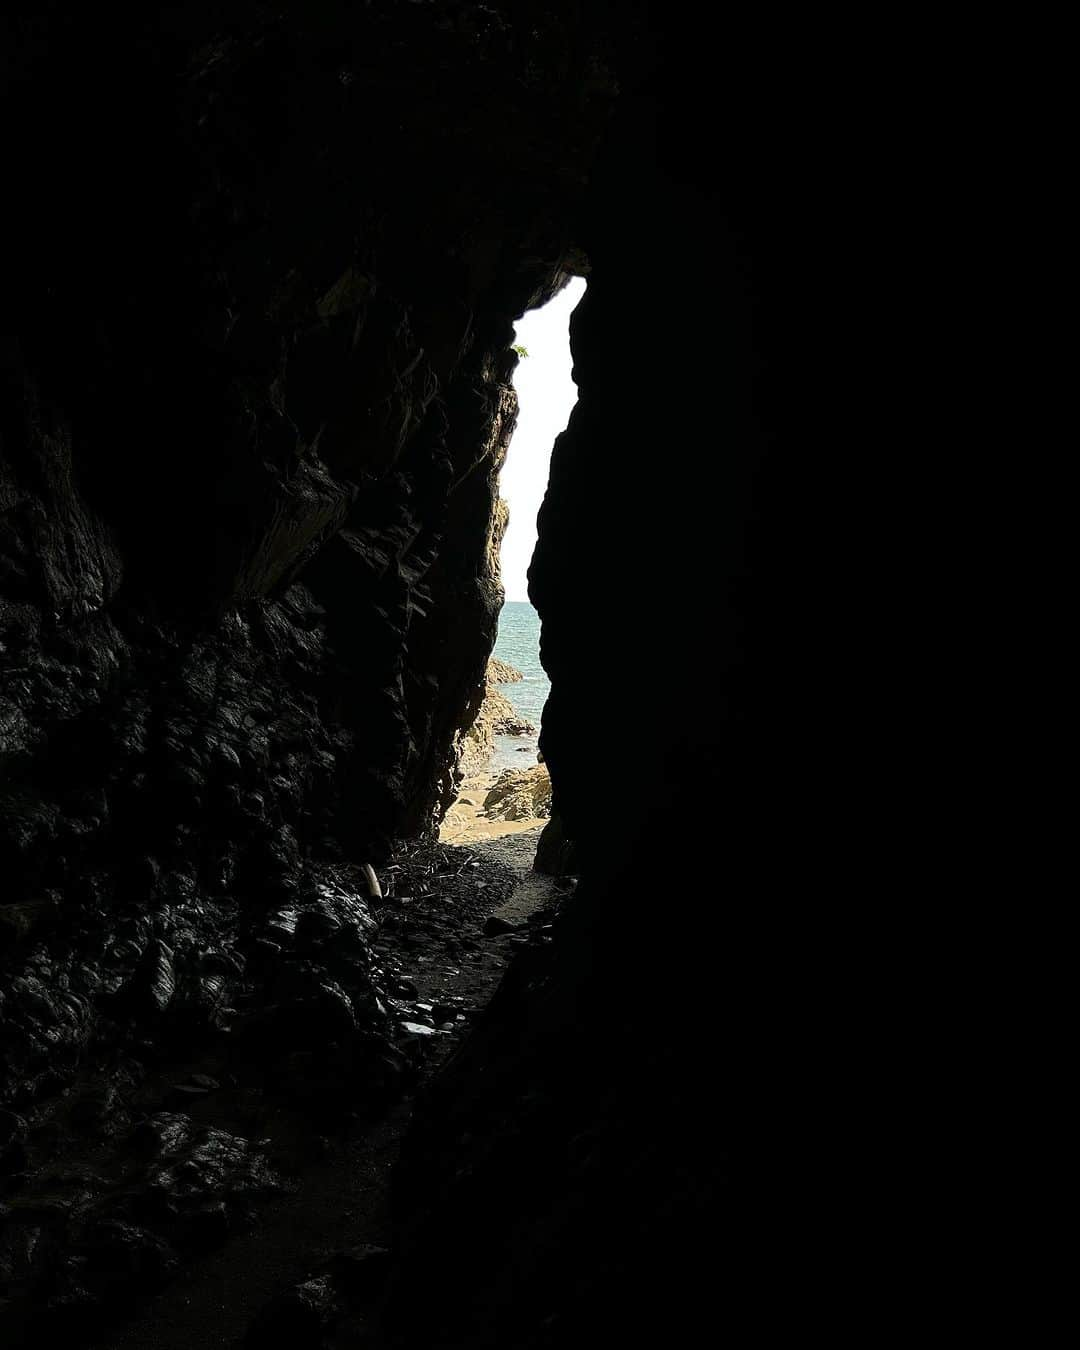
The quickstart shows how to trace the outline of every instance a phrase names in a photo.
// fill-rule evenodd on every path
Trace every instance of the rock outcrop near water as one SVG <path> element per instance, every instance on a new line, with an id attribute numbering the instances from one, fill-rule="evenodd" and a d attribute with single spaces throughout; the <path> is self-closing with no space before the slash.
<path id="1" fill-rule="evenodd" d="M 488 663 L 487 673 L 488 679 L 496 684 L 514 683 L 521 682 L 524 678 L 522 673 L 506 662 L 492 655 Z"/>
<path id="2" fill-rule="evenodd" d="M 493 656 L 488 663 L 485 675 L 483 697 L 472 724 L 460 733 L 455 747 L 458 772 L 462 780 L 471 779 L 484 772 L 488 765 L 495 748 L 495 738 L 500 735 L 534 735 L 537 729 L 514 708 L 509 699 L 501 691 L 498 685 L 520 681 L 523 677 L 519 671 Z"/>
<path id="3" fill-rule="evenodd" d="M 545 766 L 539 765 L 525 770 L 505 770 L 497 776 L 483 799 L 483 810 L 488 819 L 517 820 L 548 817 L 551 813 L 552 790 L 550 776 Z"/>

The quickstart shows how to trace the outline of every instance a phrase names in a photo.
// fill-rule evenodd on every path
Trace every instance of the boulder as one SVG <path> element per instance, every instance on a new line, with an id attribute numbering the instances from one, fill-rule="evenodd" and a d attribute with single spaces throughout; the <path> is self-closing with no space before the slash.
<path id="1" fill-rule="evenodd" d="M 489 660 L 487 670 L 487 682 L 500 684 L 521 682 L 524 678 L 523 674 L 508 663 L 493 655 Z"/>
<path id="2" fill-rule="evenodd" d="M 549 817 L 551 813 L 551 781 L 546 766 L 538 765 L 526 770 L 505 770 L 499 774 L 484 800 L 483 807 L 487 819 L 512 820 Z"/>
<path id="3" fill-rule="evenodd" d="M 536 872 L 550 876 L 563 876 L 577 873 L 579 869 L 574 843 L 567 834 L 564 822 L 557 813 L 553 813 L 544 828 L 539 839 L 533 867 Z"/>

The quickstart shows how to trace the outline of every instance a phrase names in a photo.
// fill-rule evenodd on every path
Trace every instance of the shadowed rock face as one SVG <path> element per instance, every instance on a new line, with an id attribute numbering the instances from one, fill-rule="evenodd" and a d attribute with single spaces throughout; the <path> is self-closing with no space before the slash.
<path id="1" fill-rule="evenodd" d="M 278 630 L 294 622 L 280 604 L 297 576 L 320 609 L 309 611 L 333 650 L 308 688 L 320 719 L 366 741 L 357 757 L 339 750 L 351 830 L 364 850 L 429 818 L 448 745 L 476 679 L 501 596 L 490 553 L 494 477 L 514 422 L 510 321 L 558 287 L 570 267 L 573 206 L 610 96 L 586 82 L 587 52 L 569 56 L 564 41 L 526 41 L 517 20 L 466 8 L 444 24 L 423 6 L 323 6 L 280 20 L 243 6 L 199 19 L 197 5 L 174 33 L 83 30 L 77 18 L 25 34 L 13 97 L 43 133 L 20 146 L 26 191 L 6 280 L 3 473 L 4 555 L 5 758 L 12 780 L 32 778 L 33 740 L 49 722 L 77 720 L 109 697 L 122 663 L 127 687 L 158 689 L 137 649 L 145 625 L 167 620 L 191 642 L 259 601 L 274 604 Z M 44 676 L 34 655 L 52 643 L 56 668 Z M 98 679 L 67 680 L 64 671 L 94 666 Z M 51 690 L 22 687 L 47 678 Z"/>
<path id="2" fill-rule="evenodd" d="M 782 536 L 768 470 L 777 428 L 771 383 L 779 350 L 789 190 L 786 90 L 755 62 L 687 50 L 686 34 L 671 33 L 660 63 L 623 100 L 592 179 L 583 239 L 591 264 L 588 292 L 570 322 L 578 402 L 555 448 L 529 590 L 542 619 L 541 657 L 552 681 L 541 737 L 559 823 L 545 867 L 558 871 L 570 855 L 581 884 L 556 921 L 553 946 L 521 954 L 485 1021 L 436 1087 L 414 1127 L 398 1171 L 398 1262 L 388 1318 L 401 1347 L 687 1345 L 705 1337 L 754 1345 L 761 1317 L 783 1327 L 789 1310 L 769 1284 L 783 1239 L 768 1230 L 770 1209 L 728 1184 L 731 1113 L 774 1112 L 783 1083 L 760 1086 L 806 974 L 785 948 L 784 929 L 796 930 L 796 875 L 809 843 L 785 808 L 788 706 L 778 694 L 792 665 L 783 624 L 793 535 Z M 604 721 L 625 733 L 601 738 L 595 722 L 597 674 L 617 671 L 604 682 Z"/>
<path id="3" fill-rule="evenodd" d="M 4 44 L 6 116 L 24 127 L 9 170 L 20 199 L 3 265 L 5 302 L 0 347 L 0 855 L 9 1026 L 25 960 L 60 933 L 107 928 L 120 912 L 156 910 L 157 937 L 169 946 L 176 897 L 268 906 L 294 896 L 308 856 L 379 861 L 396 840 L 429 831 L 453 794 L 452 746 L 474 711 L 499 612 L 497 475 L 514 422 L 512 319 L 552 294 L 580 262 L 574 231 L 588 166 L 614 94 L 598 43 L 576 42 L 573 16 L 515 7 L 320 4 L 284 11 L 238 5 L 182 7 L 133 19 L 15 12 Z M 65 1055 L 76 1061 L 92 1033 L 97 983 L 87 976 L 80 1014 L 55 1008 Z M 22 1097 L 33 1086 L 22 1050 L 8 1046 L 0 1097 Z"/>
<path id="4" fill-rule="evenodd" d="M 310 1082 L 385 1097 L 395 1070 L 382 993 L 356 896 L 327 907 L 314 882 L 320 868 L 383 860 L 397 840 L 426 832 L 454 793 L 454 748 L 479 707 L 499 607 L 497 474 L 514 424 L 512 319 L 588 267 L 591 281 L 572 333 L 579 402 L 555 452 L 531 582 L 552 689 L 541 738 L 558 816 L 582 882 L 545 947 L 523 952 L 485 1021 L 422 1107 L 401 1168 L 386 1334 L 402 1348 L 563 1347 L 603 1335 L 668 1337 L 700 1327 L 719 1267 L 737 1285 L 740 1260 L 725 1192 L 730 1042 L 716 1000 L 753 995 L 741 953 L 747 913 L 792 878 L 771 862 L 770 812 L 782 643 L 767 631 L 778 593 L 768 476 L 777 261 L 784 241 L 783 89 L 743 70 L 733 37 L 714 63 L 693 29 L 642 37 L 643 6 L 321 4 L 273 12 L 258 5 L 180 6 L 142 21 L 105 15 L 13 19 L 13 42 L 0 44 L 17 121 L 37 130 L 16 146 L 17 238 L 3 258 L 6 306 L 0 342 L 0 1103 L 0 1158 L 22 1167 L 25 1112 L 139 1038 L 210 1033 L 238 991 L 254 1006 L 251 1034 L 288 1088 L 307 1089 L 277 1057 L 320 1045 Z M 597 798 L 594 671 L 625 672 L 604 717 L 628 732 L 603 749 L 605 777 L 647 789 Z M 713 674 L 708 724 L 672 711 L 687 668 Z M 277 1184 L 231 1137 L 211 1141 L 244 1190 Z M 162 1175 L 197 1148 L 181 1119 L 163 1118 Z M 690 849 L 670 847 L 697 831 L 722 853 L 723 893 Z M 657 926 L 658 894 L 694 930 L 688 952 Z"/>

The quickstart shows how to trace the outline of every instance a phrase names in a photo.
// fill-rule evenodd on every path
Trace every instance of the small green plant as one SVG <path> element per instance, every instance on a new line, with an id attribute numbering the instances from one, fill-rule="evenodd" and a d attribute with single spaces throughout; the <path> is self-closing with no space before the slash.
<path id="1" fill-rule="evenodd" d="M 523 345 L 517 344 L 513 344 L 512 349 L 521 359 L 528 358 L 529 354 L 527 349 Z"/>

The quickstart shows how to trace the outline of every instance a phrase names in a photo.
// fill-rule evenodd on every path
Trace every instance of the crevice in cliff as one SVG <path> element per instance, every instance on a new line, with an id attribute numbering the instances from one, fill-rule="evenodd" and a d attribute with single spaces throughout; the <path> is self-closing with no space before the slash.
<path id="1" fill-rule="evenodd" d="M 624 189 L 593 178 L 598 147 L 622 93 L 610 62 L 631 40 L 591 30 L 581 5 L 501 5 L 319 5 L 292 12 L 195 6 L 165 48 L 145 25 L 114 32 L 105 62 L 84 59 L 83 27 L 41 31 L 26 53 L 30 112 L 58 111 L 28 174 L 7 337 L 0 342 L 0 758 L 2 784 L 0 949 L 0 1314 L 27 1335 L 41 1325 L 74 1343 L 194 1262 L 217 1262 L 175 1343 L 205 1342 L 234 1242 L 252 1298 L 232 1301 L 230 1334 L 275 1284 L 302 1277 L 318 1244 L 337 1247 L 335 1274 L 366 1287 L 384 1258 L 349 1244 L 393 1239 L 415 1281 L 429 1262 L 410 1225 L 431 1198 L 464 1184 L 447 1155 L 523 1123 L 542 1144 L 567 1125 L 578 1158 L 574 1108 L 548 1128 L 514 1061 L 557 959 L 591 972 L 595 952 L 565 920 L 572 884 L 532 874 L 537 799 L 512 804 L 516 834 L 454 849 L 431 838 L 454 793 L 457 737 L 479 704 L 502 605 L 500 473 L 509 445 L 537 469 L 562 427 L 511 443 L 518 398 L 543 352 L 515 318 L 570 299 L 590 254 L 590 314 L 609 310 L 579 354 L 593 381 L 553 464 L 530 591 L 552 632 L 544 654 L 560 692 L 549 760 L 578 827 L 597 818 L 589 681 L 614 650 L 640 665 L 638 646 L 658 652 L 641 685 L 659 689 L 676 642 L 652 640 L 675 590 L 640 538 L 683 517 L 680 473 L 637 473 L 670 438 L 666 412 L 643 430 L 621 406 L 626 298 L 639 294 L 643 261 L 677 257 L 687 230 L 662 235 L 642 222 L 661 195 L 637 189 L 651 139 L 639 136 Z M 352 1146 L 405 1125 L 414 1094 L 475 1021 L 482 1035 L 422 1112 L 395 1223 L 352 1224 L 339 1191 L 386 1199 L 386 1162 Z M 318 1275 L 260 1325 L 268 1343 L 320 1344 L 330 1323 Z M 677 307 L 633 365 L 638 388 L 664 359 L 666 388 L 702 343 Z M 589 611 L 599 558 L 613 576 L 629 564 L 642 572 L 617 616 Z M 659 723 L 622 699 L 625 782 Z M 103 205 L 68 236 L 67 205 L 96 195 Z M 261 1215 L 275 1224 L 277 1265 L 260 1263 Z M 512 1215 L 496 1212 L 490 1242 L 523 1241 Z M 456 1230 L 433 1266 L 458 1267 Z M 501 1155 L 497 1146 L 469 1168 L 480 1180 Z M 523 558 L 509 596 L 525 603 Z M 605 918 L 605 955 L 624 939 Z M 628 266 L 613 255 L 636 230 Z M 514 508 L 530 525 L 539 501 Z M 509 1090 L 506 1118 L 490 1091 Z"/>
<path id="2" fill-rule="evenodd" d="M 536 543 L 537 516 L 547 487 L 553 446 L 566 427 L 578 396 L 572 373 L 570 332 L 573 315 L 587 290 L 585 276 L 574 276 L 547 304 L 523 314 L 515 323 L 512 348 L 517 362 L 512 375 L 517 414 L 496 484 L 498 498 L 492 521 L 491 566 L 506 596 L 498 618 L 498 637 L 484 677 L 483 697 L 472 724 L 463 729 L 456 743 L 458 791 L 439 828 L 442 840 L 460 843 L 530 830 L 552 817 L 552 785 L 539 742 L 542 713 L 551 686 L 540 660 L 540 619 L 528 599 L 528 569 Z"/>
<path id="3" fill-rule="evenodd" d="M 548 484 L 551 455 L 555 442 L 565 429 L 579 394 L 574 382 L 570 338 L 573 315 L 588 290 L 585 276 L 575 276 L 546 305 L 522 315 L 514 327 L 514 349 L 519 358 L 512 379 L 519 406 L 516 423 L 500 475 L 500 494 L 509 507 L 509 521 L 500 547 L 500 568 L 506 598 L 514 603 L 527 600 L 527 572 L 537 540 L 537 516 Z"/>

